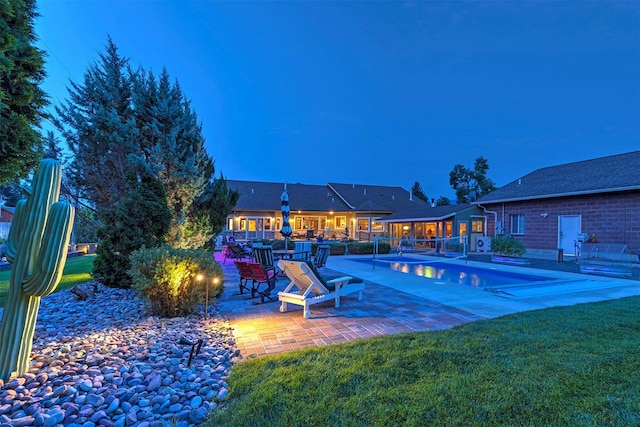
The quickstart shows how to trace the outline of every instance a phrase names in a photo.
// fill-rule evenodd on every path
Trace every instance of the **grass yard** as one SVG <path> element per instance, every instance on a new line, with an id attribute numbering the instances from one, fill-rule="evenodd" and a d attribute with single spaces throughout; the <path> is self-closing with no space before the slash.
<path id="1" fill-rule="evenodd" d="M 95 255 L 86 255 L 83 256 L 68 258 L 62 275 L 61 281 L 57 287 L 57 290 L 63 290 L 92 280 L 91 274 L 95 257 Z M 0 307 L 4 307 L 9 285 L 11 270 L 0 271 Z"/>
<path id="2" fill-rule="evenodd" d="M 389 336 L 300 351 L 245 361 L 234 367 L 229 382 L 230 396 L 209 422 L 209 426 L 521 426 L 640 426 L 640 317 L 640 296 L 618 300 L 528 312 L 468 324 L 448 330 Z"/>

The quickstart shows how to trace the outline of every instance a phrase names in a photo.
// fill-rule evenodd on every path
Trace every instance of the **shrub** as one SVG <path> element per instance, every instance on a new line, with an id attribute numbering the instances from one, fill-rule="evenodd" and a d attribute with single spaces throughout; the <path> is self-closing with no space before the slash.
<path id="1" fill-rule="evenodd" d="M 352 242 L 348 244 L 348 248 L 349 254 L 371 255 L 374 251 L 374 242 Z M 391 249 L 389 242 L 378 242 L 378 254 L 388 254 Z"/>
<path id="2" fill-rule="evenodd" d="M 267 241 L 265 244 L 272 246 L 274 250 L 281 250 L 285 249 L 285 241 L 276 239 L 271 241 Z M 292 251 L 295 247 L 295 241 L 292 240 L 294 239 L 289 239 L 288 242 L 288 249 Z"/>
<path id="3" fill-rule="evenodd" d="M 333 243 L 331 244 L 330 245 L 330 255 L 338 256 L 341 255 L 345 255 L 346 251 L 346 244 Z"/>
<path id="4" fill-rule="evenodd" d="M 391 247 L 389 243 L 387 242 L 378 242 L 378 253 L 381 254 L 386 254 L 390 253 L 391 249 Z"/>
<path id="5" fill-rule="evenodd" d="M 312 255 L 315 255 L 317 251 L 318 246 L 321 245 L 328 245 L 330 248 L 330 255 L 344 255 L 346 250 L 346 248 L 344 244 L 340 243 L 329 243 L 325 242 L 321 243 L 313 242 L 311 246 L 311 251 Z"/>
<path id="6" fill-rule="evenodd" d="M 194 249 L 176 249 L 166 245 L 161 247 L 149 249 L 143 248 L 134 252 L 131 256 L 131 267 L 128 274 L 132 277 L 133 288 L 140 290 L 150 302 L 151 313 L 163 317 L 177 317 L 195 313 L 197 309 L 197 304 L 204 300 L 206 285 L 208 280 L 209 294 L 210 299 L 216 298 L 223 292 L 222 270 L 219 264 L 206 251 Z M 212 283 L 214 277 L 220 278 L 217 284 Z M 204 281 L 198 281 L 199 274 L 203 277 Z"/>
<path id="7" fill-rule="evenodd" d="M 491 251 L 500 255 L 511 256 L 522 256 L 526 251 L 524 244 L 519 241 L 511 236 L 503 235 L 497 235 L 491 239 Z"/>

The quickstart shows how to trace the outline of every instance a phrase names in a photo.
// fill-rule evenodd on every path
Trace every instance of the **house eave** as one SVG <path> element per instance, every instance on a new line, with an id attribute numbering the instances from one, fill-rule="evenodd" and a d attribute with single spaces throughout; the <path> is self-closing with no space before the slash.
<path id="1" fill-rule="evenodd" d="M 391 219 L 387 220 L 381 219 L 377 222 L 389 223 L 394 222 L 407 222 L 430 221 L 435 221 L 444 220 L 451 217 L 455 217 L 455 212 L 450 214 L 445 215 L 438 217 L 421 217 L 401 218 Z"/>

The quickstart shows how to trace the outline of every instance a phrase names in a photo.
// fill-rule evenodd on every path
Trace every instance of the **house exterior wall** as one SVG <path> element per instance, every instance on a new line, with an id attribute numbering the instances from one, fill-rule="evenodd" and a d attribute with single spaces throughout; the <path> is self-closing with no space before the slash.
<path id="1" fill-rule="evenodd" d="M 11 212 L 8 210 L 4 209 L 0 209 L 0 222 L 2 222 L 11 223 L 13 218 L 13 212 Z"/>
<path id="2" fill-rule="evenodd" d="M 14 213 L 4 208 L 0 208 L 0 238 L 5 239 L 7 238 L 9 231 L 13 218 Z"/>
<path id="3" fill-rule="evenodd" d="M 226 225 L 222 233 L 225 238 L 231 235 L 237 240 L 268 239 L 282 239 L 280 232 L 282 222 L 282 214 L 280 210 L 276 211 L 266 211 L 236 210 L 234 213 L 227 216 L 227 225 L 230 219 L 233 221 L 233 230 Z M 320 212 L 312 211 L 296 210 L 290 212 L 289 223 L 293 232 L 292 237 L 304 238 L 307 230 L 297 227 L 296 219 L 300 217 L 318 217 L 324 219 L 324 223 L 323 227 L 318 226 L 319 229 L 314 229 L 315 235 L 324 235 L 326 230 L 331 230 L 331 236 L 325 236 L 326 239 L 336 238 L 340 238 L 344 235 L 345 227 L 335 228 L 335 217 L 344 217 L 346 227 L 349 231 L 350 237 L 358 235 L 354 229 L 356 222 L 356 218 L 361 216 L 350 212 Z M 271 230 L 263 230 L 252 233 L 241 227 L 241 219 L 262 219 L 266 221 L 267 217 L 273 222 Z M 370 213 L 366 213 L 362 216 L 370 217 Z"/>
<path id="4" fill-rule="evenodd" d="M 510 234 L 510 215 L 524 215 L 524 234 L 512 234 L 529 249 L 556 250 L 558 245 L 559 216 L 568 215 L 581 215 L 581 232 L 595 235 L 599 243 L 626 244 L 628 253 L 637 254 L 640 250 L 640 191 L 610 193 L 501 203 L 483 204 L 487 211 L 496 211 L 498 221 L 502 221 L 505 234 Z M 487 214 L 488 236 L 496 235 L 496 226 L 494 214 Z"/>

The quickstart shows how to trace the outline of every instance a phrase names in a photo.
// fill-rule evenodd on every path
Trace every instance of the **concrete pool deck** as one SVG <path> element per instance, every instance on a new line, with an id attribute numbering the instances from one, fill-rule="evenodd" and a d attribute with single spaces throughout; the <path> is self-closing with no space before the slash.
<path id="1" fill-rule="evenodd" d="M 312 319 L 302 317 L 302 307 L 290 305 L 287 313 L 279 313 L 279 301 L 255 305 L 258 300 L 238 293 L 239 276 L 231 259 L 222 264 L 225 276 L 225 291 L 216 304 L 222 316 L 228 319 L 242 357 L 246 359 L 298 349 L 397 333 L 445 329 L 468 322 L 496 317 L 517 312 L 621 298 L 640 294 L 640 281 L 563 272 L 458 260 L 448 262 L 488 269 L 548 277 L 550 281 L 541 286 L 508 287 L 506 293 L 489 291 L 471 286 L 436 284 L 437 280 L 378 267 L 374 269 L 370 264 L 354 261 L 366 256 L 337 256 L 328 258 L 327 269 L 333 272 L 362 277 L 366 285 L 362 302 L 353 294 L 342 298 L 341 308 L 335 309 L 332 300 L 312 306 Z M 274 295 L 289 283 L 285 275 L 278 280 Z"/>

